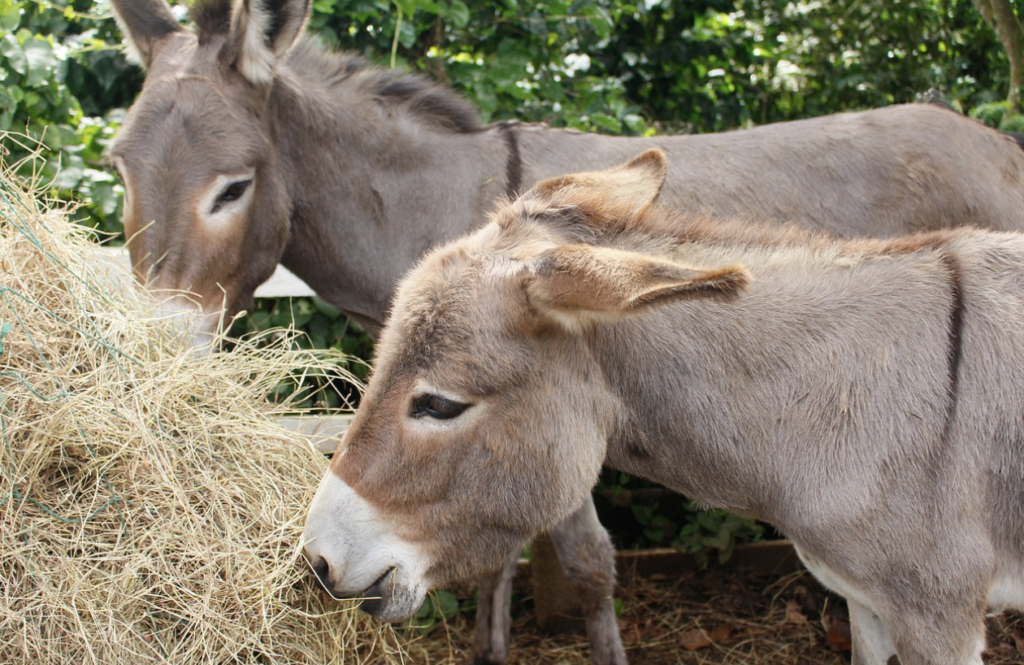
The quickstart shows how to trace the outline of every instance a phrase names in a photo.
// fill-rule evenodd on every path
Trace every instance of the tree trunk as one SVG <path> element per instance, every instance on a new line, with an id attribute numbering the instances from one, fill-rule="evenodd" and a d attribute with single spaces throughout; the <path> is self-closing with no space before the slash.
<path id="1" fill-rule="evenodd" d="M 1012 104 L 1014 112 L 1021 112 L 1022 108 L 1021 103 L 1024 96 L 1024 30 L 1012 7 L 1011 0 L 973 0 L 975 5 L 985 20 L 995 31 L 1007 54 L 1010 64 L 1010 87 L 1007 99 Z"/>

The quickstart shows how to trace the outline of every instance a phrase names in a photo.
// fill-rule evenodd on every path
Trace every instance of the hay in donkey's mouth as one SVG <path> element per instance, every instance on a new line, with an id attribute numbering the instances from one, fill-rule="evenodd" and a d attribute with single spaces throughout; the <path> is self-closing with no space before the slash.
<path id="1" fill-rule="evenodd" d="M 279 346 L 265 350 L 244 341 L 232 352 L 200 357 L 183 351 L 170 325 L 147 314 L 146 303 L 129 288 L 110 293 L 90 251 L 86 233 L 60 210 L 48 209 L 6 173 L 0 173 L 0 662 L 41 664 L 238 663 L 353 663 L 398 661 L 385 628 L 366 620 L 350 606 L 335 604 L 314 588 L 298 552 L 304 512 L 327 463 L 305 440 L 273 423 L 281 408 L 266 404 L 265 397 L 288 372 L 318 362 L 311 371 L 327 370 L 326 360 Z"/>

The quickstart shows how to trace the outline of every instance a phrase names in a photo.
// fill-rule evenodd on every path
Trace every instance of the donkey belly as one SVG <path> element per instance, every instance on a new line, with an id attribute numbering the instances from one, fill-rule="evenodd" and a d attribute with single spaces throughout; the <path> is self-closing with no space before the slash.
<path id="1" fill-rule="evenodd" d="M 819 559 L 806 553 L 794 542 L 794 549 L 806 568 L 826 587 L 847 599 L 852 600 L 878 614 L 875 603 L 869 596 L 866 590 L 852 582 L 841 573 L 834 570 Z"/>
<path id="2" fill-rule="evenodd" d="M 999 612 L 1007 610 L 1016 611 L 1024 611 L 1024 563 L 1012 562 L 998 570 L 992 580 L 986 600 L 992 611 Z M 794 542 L 794 549 L 805 566 L 821 583 L 832 591 L 869 609 L 879 616 L 875 601 L 871 598 L 867 590 L 853 582 L 841 573 L 833 569 L 819 559 L 806 553 Z"/>
<path id="3" fill-rule="evenodd" d="M 1010 570 L 1005 567 L 999 570 L 989 590 L 987 601 L 991 609 L 995 611 L 1011 610 L 1018 611 L 1024 611 L 1024 565 L 1015 562 L 1009 566 Z"/>

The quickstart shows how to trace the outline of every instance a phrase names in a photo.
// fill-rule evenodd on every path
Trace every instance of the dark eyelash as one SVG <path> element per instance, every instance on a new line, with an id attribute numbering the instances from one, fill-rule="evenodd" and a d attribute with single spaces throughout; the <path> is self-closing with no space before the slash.
<path id="1" fill-rule="evenodd" d="M 445 420 L 454 418 L 462 414 L 472 404 L 461 403 L 433 394 L 429 394 L 419 397 L 414 401 L 411 412 L 413 418 L 429 417 L 434 419 Z"/>

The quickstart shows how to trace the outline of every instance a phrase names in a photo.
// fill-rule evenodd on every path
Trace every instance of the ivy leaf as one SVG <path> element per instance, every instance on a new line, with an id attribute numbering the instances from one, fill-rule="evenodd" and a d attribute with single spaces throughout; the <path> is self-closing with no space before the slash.
<path id="1" fill-rule="evenodd" d="M 468 6 L 459 0 L 452 0 L 446 12 L 446 16 L 451 22 L 454 27 L 460 29 L 465 28 L 469 22 L 470 14 Z"/>
<path id="2" fill-rule="evenodd" d="M 429 620 L 433 617 L 434 611 L 434 604 L 432 599 L 428 596 L 421 605 L 415 614 L 415 618 L 421 620 Z"/>
<path id="3" fill-rule="evenodd" d="M 82 179 L 85 171 L 85 165 L 83 160 L 80 155 L 63 152 L 60 167 L 52 185 L 60 189 L 72 189 L 76 187 Z"/>
<path id="4" fill-rule="evenodd" d="M 396 6 L 400 8 L 404 14 L 404 18 L 411 18 L 419 4 L 418 0 L 393 0 Z"/>
<path id="5" fill-rule="evenodd" d="M 613 25 L 611 20 L 603 10 L 597 9 L 594 13 L 588 16 L 589 22 L 601 40 L 608 39 L 612 35 Z"/>
<path id="6" fill-rule="evenodd" d="M 20 7 L 15 3 L 10 0 L 0 0 L 0 30 L 14 32 L 20 22 Z"/>
<path id="7" fill-rule="evenodd" d="M 312 301 L 316 309 L 322 314 L 331 320 L 337 319 L 340 315 L 340 311 L 335 307 L 326 301 L 318 297 L 314 297 Z"/>
<path id="8" fill-rule="evenodd" d="M 12 110 L 17 106 L 17 100 L 12 93 L 12 87 L 0 87 L 0 109 L 5 110 L 9 109 Z"/>
<path id="9" fill-rule="evenodd" d="M 3 55 L 7 60 L 7 66 L 19 74 L 25 75 L 28 70 L 28 62 L 23 49 L 14 35 L 10 33 L 6 33 L 0 40 L 0 55 Z"/>
<path id="10" fill-rule="evenodd" d="M 453 618 L 459 613 L 459 602 L 453 594 L 447 591 L 442 590 L 436 592 L 436 606 L 442 616 L 449 620 Z"/>
<path id="11" fill-rule="evenodd" d="M 622 130 L 622 125 L 619 120 L 609 115 L 601 113 L 595 113 L 590 115 L 591 122 L 598 127 L 605 130 L 610 133 L 615 134 L 620 134 Z"/>
<path id="12" fill-rule="evenodd" d="M 43 39 L 36 37 L 26 41 L 23 47 L 27 65 L 26 79 L 24 85 L 30 87 L 35 87 L 49 80 L 58 64 L 58 60 L 51 44 Z"/>

